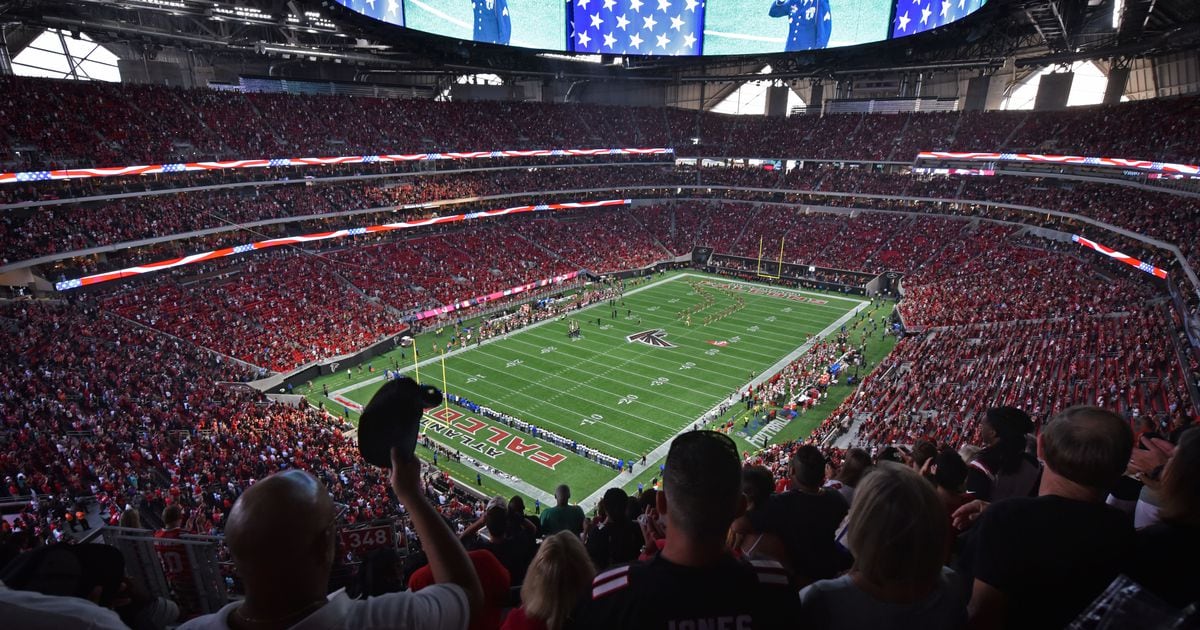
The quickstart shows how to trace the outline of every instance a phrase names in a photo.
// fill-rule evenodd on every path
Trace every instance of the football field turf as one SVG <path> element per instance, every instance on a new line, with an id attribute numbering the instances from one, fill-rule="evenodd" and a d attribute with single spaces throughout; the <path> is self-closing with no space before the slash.
<path id="1" fill-rule="evenodd" d="M 733 397 L 755 379 L 772 374 L 808 347 L 806 342 L 836 330 L 866 303 L 861 298 L 790 290 L 695 273 L 654 277 L 631 289 L 616 303 L 617 315 L 606 302 L 444 355 L 445 391 L 556 434 L 558 438 L 532 434 L 451 403 L 426 415 L 425 436 L 480 463 L 488 481 L 546 503 L 558 483 L 570 483 L 574 498 L 590 507 L 601 490 L 641 474 L 645 467 L 658 468 L 674 435 L 693 427 L 706 414 Z M 353 419 L 383 382 L 380 376 L 339 386 L 336 378 L 329 382 L 333 404 L 349 408 Z M 570 440 L 621 461 L 634 461 L 633 476 L 573 452 Z M 418 380 L 443 386 L 443 358 L 422 356 Z M 582 334 L 575 340 L 567 336 L 570 321 L 578 322 Z"/>

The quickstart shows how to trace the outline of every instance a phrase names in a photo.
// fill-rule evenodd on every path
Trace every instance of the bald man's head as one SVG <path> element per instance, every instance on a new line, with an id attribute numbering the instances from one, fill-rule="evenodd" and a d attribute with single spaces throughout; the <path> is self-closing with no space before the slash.
<path id="1" fill-rule="evenodd" d="M 250 591 L 253 582 L 260 580 L 274 584 L 310 579 L 324 586 L 334 556 L 334 515 L 332 499 L 323 483 L 307 472 L 296 470 L 289 470 L 274 474 L 251 486 L 235 503 L 226 525 L 226 540 L 238 570 Z"/>

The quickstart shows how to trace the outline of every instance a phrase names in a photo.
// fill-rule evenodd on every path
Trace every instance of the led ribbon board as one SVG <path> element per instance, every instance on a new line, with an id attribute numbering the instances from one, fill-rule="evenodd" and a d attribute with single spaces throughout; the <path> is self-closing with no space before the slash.
<path id="1" fill-rule="evenodd" d="M 1166 279 L 1168 275 L 1166 271 L 1162 269 L 1125 254 L 1102 245 L 1078 235 L 1073 235 L 1071 240 L 1086 248 L 1091 249 L 1109 257 L 1139 269 L 1145 272 L 1161 279 Z"/>
<path id="2" fill-rule="evenodd" d="M 1195 176 L 1200 175 L 1200 165 L 1180 164 L 1133 159 L 1098 157 L 988 152 L 965 152 L 923 151 L 918 154 L 917 159 L 963 160 L 976 161 L 1014 162 L 1076 165 L 1083 166 L 1106 166 L 1156 172 Z"/>
<path id="3" fill-rule="evenodd" d="M 674 148 L 610 148 L 606 149 L 551 149 L 517 150 L 371 155 L 327 157 L 251 159 L 223 161 L 104 167 L 17 172 L 0 172 L 0 184 L 87 178 L 160 174 L 199 171 L 272 167 L 317 166 L 444 160 L 468 160 L 486 158 L 630 155 L 649 155 L 674 154 Z"/>
<path id="4" fill-rule="evenodd" d="M 426 219 L 352 228 L 255 242 L 167 260 L 82 277 L 55 283 L 55 287 L 59 292 L 135 276 L 286 245 L 294 245 L 366 234 L 371 234 L 480 219 L 542 211 L 551 211 L 628 205 L 632 201 L 628 199 L 609 200 L 530 205 L 460 214 L 442 216 Z M 411 205 L 404 208 L 417 208 L 421 205 Z"/>

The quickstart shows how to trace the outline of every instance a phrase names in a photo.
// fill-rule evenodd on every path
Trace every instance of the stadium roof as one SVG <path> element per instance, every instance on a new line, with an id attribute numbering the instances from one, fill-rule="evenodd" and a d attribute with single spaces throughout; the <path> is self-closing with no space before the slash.
<path id="1" fill-rule="evenodd" d="M 1042 65 L 1086 59 L 1128 59 L 1200 47 L 1200 3 L 1193 0 L 992 0 L 977 14 L 932 32 L 902 39 L 836 50 L 732 57 L 694 57 L 604 58 L 589 62 L 523 49 L 466 42 L 399 28 L 352 13 L 331 0 L 17 0 L 0 4 L 3 33 L 13 57 L 47 28 L 87 34 L 95 41 L 123 49 L 123 58 L 168 58 L 177 62 L 200 59 L 214 66 L 238 67 L 240 73 L 337 78 L 320 69 L 332 65 L 355 68 L 355 78 L 370 76 L 370 81 L 399 83 L 481 72 L 517 77 L 681 81 L 699 81 L 823 77 L 882 71 L 998 67 L 1004 60 L 1016 56 L 1018 65 Z M 1120 26 L 1114 29 L 1114 6 L 1121 6 Z M 767 64 L 774 70 L 768 78 L 757 73 Z M 286 74 L 279 67 L 291 64 Z"/>

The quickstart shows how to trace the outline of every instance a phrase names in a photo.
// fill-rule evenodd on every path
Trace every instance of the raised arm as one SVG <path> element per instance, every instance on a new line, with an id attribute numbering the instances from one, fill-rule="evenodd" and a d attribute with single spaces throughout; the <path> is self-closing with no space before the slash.
<path id="1" fill-rule="evenodd" d="M 420 462 L 415 458 L 406 462 L 396 447 L 391 450 L 392 465 L 391 484 L 396 496 L 405 506 L 414 528 L 422 542 L 435 583 L 448 583 L 458 585 L 466 594 L 472 618 L 482 609 L 483 595 L 480 581 L 465 549 L 444 520 L 420 491 Z"/>

